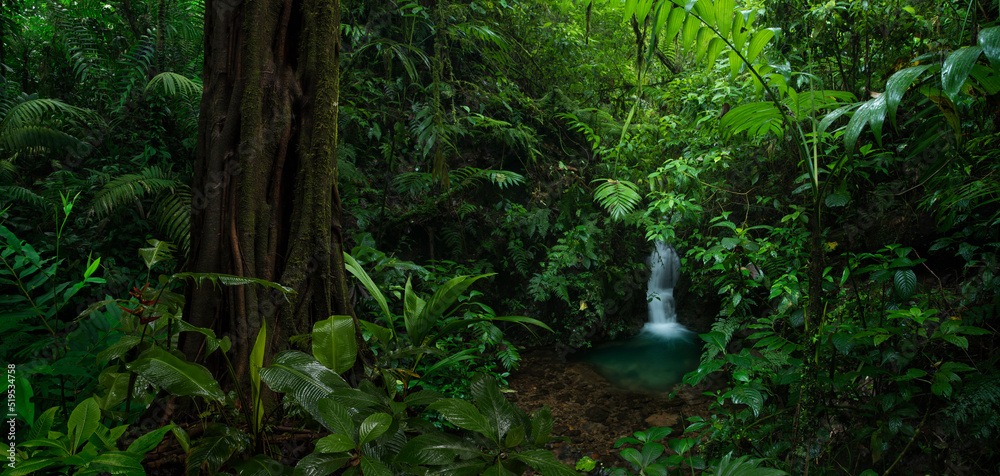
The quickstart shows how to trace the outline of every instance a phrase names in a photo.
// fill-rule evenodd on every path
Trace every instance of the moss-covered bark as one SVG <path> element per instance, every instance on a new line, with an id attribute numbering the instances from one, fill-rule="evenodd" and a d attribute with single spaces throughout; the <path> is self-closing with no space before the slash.
<path id="1" fill-rule="evenodd" d="M 189 289 L 186 318 L 195 325 L 212 328 L 233 340 L 232 358 L 239 379 L 245 376 L 247 357 L 261 325 L 267 323 L 271 352 L 286 347 L 289 337 L 309 332 L 313 323 L 334 314 L 353 314 L 347 301 L 342 251 L 341 206 L 336 188 L 340 17 L 339 0 L 250 0 L 242 3 L 211 0 L 206 1 L 206 58 L 194 187 L 192 239 L 192 269 L 196 272 L 222 272 L 276 281 L 296 290 L 290 301 L 256 286 L 218 290 L 207 287 Z M 190 358 L 200 354 L 199 341 L 187 340 L 184 349 Z"/>

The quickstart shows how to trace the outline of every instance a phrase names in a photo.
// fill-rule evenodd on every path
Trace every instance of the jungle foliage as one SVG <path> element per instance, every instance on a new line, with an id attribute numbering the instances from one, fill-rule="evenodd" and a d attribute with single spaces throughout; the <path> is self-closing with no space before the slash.
<path id="1" fill-rule="evenodd" d="M 343 6 L 338 163 L 353 316 L 332 316 L 301 336 L 281 335 L 264 322 L 247 362 L 230 362 L 231 337 L 184 322 L 185 283 L 206 281 L 223 293 L 231 286 L 263 286 L 281 306 L 288 287 L 252 277 L 188 273 L 191 217 L 218 196 L 191 186 L 203 59 L 203 0 L 99 2 L 18 0 L 0 3 L 0 356 L 14 367 L 19 466 L 5 474 L 172 471 L 194 474 L 520 474 L 529 467 L 544 474 L 575 474 L 548 452 L 552 419 L 545 408 L 530 416 L 507 402 L 500 390 L 520 362 L 520 349 L 540 343 L 567 355 L 599 342 L 632 336 L 645 321 L 647 268 L 642 260 L 656 239 L 669 242 L 684 256 L 680 317 L 705 342 L 701 365 L 684 382 L 713 397 L 712 416 L 684 421 L 684 428 L 642 428 L 619 441 L 621 460 L 615 474 L 911 474 L 988 474 L 1000 471 L 1000 373 L 997 346 L 1000 276 L 1000 30 L 997 3 L 980 0 L 469 0 L 345 2 Z M 288 421 L 315 442 L 308 455 L 281 455 Z M 176 347 L 186 332 L 204 336 L 200 359 L 182 357 Z M 165 439 L 182 451 L 173 456 L 150 462 L 149 454 Z M 264 356 L 274 338 L 298 349 Z M 226 384 L 245 368 L 250 386 Z"/>

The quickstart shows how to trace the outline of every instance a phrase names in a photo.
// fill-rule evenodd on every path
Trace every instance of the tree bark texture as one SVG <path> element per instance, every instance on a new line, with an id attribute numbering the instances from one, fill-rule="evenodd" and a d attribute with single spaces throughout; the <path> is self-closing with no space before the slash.
<path id="1" fill-rule="evenodd" d="M 212 328 L 220 335 L 229 335 L 234 345 L 230 355 L 239 381 L 246 381 L 248 356 L 262 324 L 267 323 L 269 348 L 273 351 L 286 347 L 289 337 L 310 332 L 313 322 L 336 314 L 353 315 L 348 303 L 342 252 L 341 202 L 336 187 L 339 72 L 340 4 L 338 0 L 206 0 L 204 82 L 193 185 L 191 268 L 196 273 L 226 273 L 278 282 L 297 291 L 287 298 L 259 286 L 213 288 L 210 284 L 188 288 L 185 320 L 196 326 Z M 182 348 L 189 358 L 204 356 L 201 339 L 186 338 Z"/>

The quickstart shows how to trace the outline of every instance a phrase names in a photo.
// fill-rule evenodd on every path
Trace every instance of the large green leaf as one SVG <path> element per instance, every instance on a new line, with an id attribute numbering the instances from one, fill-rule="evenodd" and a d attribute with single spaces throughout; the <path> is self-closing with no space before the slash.
<path id="1" fill-rule="evenodd" d="M 351 454 L 342 453 L 332 454 L 312 453 L 301 459 L 297 464 L 294 471 L 295 476 L 328 476 L 345 465 L 351 458 Z"/>
<path id="2" fill-rule="evenodd" d="M 950 54 L 945 60 L 941 71 L 943 92 L 953 101 L 956 101 L 956 96 L 966 81 L 973 67 L 984 50 L 979 46 L 972 46 L 970 47 L 962 48 Z"/>
<path id="3" fill-rule="evenodd" d="M 495 380 L 480 374 L 473 379 L 470 390 L 475 403 L 488 423 L 489 430 L 487 434 L 493 442 L 499 446 L 503 437 L 512 427 L 526 422 L 521 417 L 524 412 L 512 404 L 501 394 Z"/>
<path id="4" fill-rule="evenodd" d="M 59 407 L 57 406 L 52 406 L 40 415 L 37 420 L 33 423 L 27 435 L 27 439 L 30 440 L 46 438 L 54 422 L 55 415 Z"/>
<path id="5" fill-rule="evenodd" d="M 351 416 L 352 410 L 338 402 L 333 398 L 327 397 L 319 400 L 318 404 L 319 412 L 322 417 L 319 421 L 331 431 L 346 436 L 350 439 L 354 446 L 359 446 L 356 438 L 357 428 Z"/>
<path id="6" fill-rule="evenodd" d="M 744 385 L 737 385 L 730 393 L 730 397 L 734 404 L 745 404 L 752 410 L 755 416 L 759 416 L 759 415 L 763 408 L 764 398 L 763 394 L 755 388 Z"/>
<path id="7" fill-rule="evenodd" d="M 350 316 L 335 315 L 328 319 L 317 322 L 313 327 L 312 338 L 312 352 L 318 361 L 335 372 L 341 374 L 351 369 L 355 362 L 357 354 L 357 342 L 355 338 L 355 330 L 353 320 Z"/>
<path id="8" fill-rule="evenodd" d="M 457 276 L 439 287 L 425 305 L 421 306 L 411 307 L 410 303 L 411 299 L 415 294 L 409 286 L 409 280 L 405 293 L 406 309 L 404 316 L 409 337 L 414 345 L 423 345 L 426 337 L 437 321 L 445 316 L 447 310 L 458 302 L 459 297 L 477 280 L 485 277 L 492 276 L 491 273 L 477 276 Z"/>
<path id="9" fill-rule="evenodd" d="M 887 82 L 884 94 L 886 97 L 886 103 L 890 119 L 890 123 L 895 129 L 896 125 L 896 113 L 899 105 L 904 94 L 918 77 L 932 67 L 937 67 L 933 64 L 924 64 L 900 70 L 892 75 Z"/>
<path id="10" fill-rule="evenodd" d="M 267 287 L 281 291 L 284 295 L 296 293 L 292 288 L 276 283 L 262 279 L 218 273 L 203 273 L 183 272 L 174 274 L 171 278 L 180 279 L 189 279 L 195 282 L 196 285 L 200 286 L 204 285 L 205 281 L 211 282 L 215 286 L 219 285 L 236 286 L 247 285 L 252 284 Z"/>
<path id="11" fill-rule="evenodd" d="M 444 465 L 455 461 L 456 457 L 467 458 L 480 452 L 479 448 L 469 441 L 450 434 L 440 433 L 428 433 L 414 437 L 407 442 L 395 457 L 395 461 L 402 463 L 420 465 Z"/>
<path id="12" fill-rule="evenodd" d="M 753 35 L 751 39 L 745 55 L 746 61 L 753 63 L 755 61 L 769 41 L 775 36 L 775 29 L 763 29 L 753 33 Z"/>
<path id="13" fill-rule="evenodd" d="M 905 300 L 912 296 L 916 290 L 917 278 L 915 272 L 911 269 L 907 269 L 903 270 L 898 270 L 894 276 L 894 287 L 897 297 L 901 300 Z"/>
<path id="14" fill-rule="evenodd" d="M 849 152 L 853 152 L 858 139 L 865 126 L 870 124 L 877 143 L 881 146 L 882 136 L 882 127 L 885 118 L 887 106 L 887 96 L 883 94 L 866 102 L 857 109 L 851 118 L 847 126 L 845 134 L 845 141 L 846 147 Z"/>
<path id="15" fill-rule="evenodd" d="M 551 451 L 543 449 L 534 449 L 511 454 L 512 458 L 526 463 L 540 473 L 549 476 L 571 476 L 580 474 L 558 460 Z"/>
<path id="16" fill-rule="evenodd" d="M 261 384 L 260 371 L 263 366 L 264 356 L 266 348 L 266 322 L 263 322 L 258 334 L 250 355 L 250 361 L 249 365 L 251 382 L 251 403 L 253 410 L 253 414 L 254 428 L 259 429 L 262 421 L 263 413 L 263 403 L 261 397 Z"/>
<path id="17" fill-rule="evenodd" d="M 472 404 L 466 401 L 452 398 L 450 399 L 439 400 L 427 406 L 428 409 L 436 410 L 442 414 L 449 422 L 461 428 L 468 430 L 477 432 L 487 436 L 492 433 L 489 423 L 485 416 Z"/>
<path id="18" fill-rule="evenodd" d="M 144 378 L 152 382 L 174 395 L 179 396 L 199 395 L 207 399 L 222 401 L 225 396 L 218 383 L 204 366 L 186 361 L 175 355 L 159 347 L 153 347 L 144 352 L 133 362 L 126 365 L 128 369 L 139 374 Z"/>
<path id="19" fill-rule="evenodd" d="M 323 421 L 319 411 L 319 401 L 338 388 L 349 388 L 348 384 L 337 374 L 322 364 L 313 357 L 299 351 L 283 351 L 274 357 L 270 366 L 260 369 L 261 379 L 274 391 L 292 394 L 299 403 L 318 421 Z"/>
<path id="20" fill-rule="evenodd" d="M 474 323 L 486 321 L 497 321 L 512 322 L 522 324 L 530 331 L 528 324 L 536 326 L 547 330 L 550 332 L 554 332 L 551 328 L 542 322 L 535 319 L 524 316 L 491 316 L 493 317 L 471 318 L 461 319 L 450 322 L 442 327 L 427 340 L 427 345 L 434 345 L 439 339 L 450 335 L 457 330 L 463 329 Z"/>
<path id="21" fill-rule="evenodd" d="M 338 433 L 334 433 L 315 441 L 315 451 L 319 453 L 325 453 L 329 454 L 347 452 L 356 448 L 356 445 L 350 436 Z"/>
<path id="22" fill-rule="evenodd" d="M 252 458 L 242 463 L 236 467 L 238 476 L 291 476 L 293 473 L 293 467 L 286 466 L 275 460 L 264 455 L 257 455 Z"/>
<path id="23" fill-rule="evenodd" d="M 236 453 L 244 451 L 249 444 L 249 435 L 231 427 L 216 424 L 210 427 L 211 432 L 205 431 L 212 436 L 204 436 L 198 440 L 198 445 L 192 448 L 188 455 L 186 463 L 188 474 L 204 474 L 206 469 L 208 474 L 214 474 L 228 460 Z"/>
<path id="24" fill-rule="evenodd" d="M 980 31 L 979 36 L 979 45 L 982 49 L 984 54 L 990 62 L 994 71 L 1000 74 L 1000 26 L 993 26 L 995 27 L 986 28 Z"/>
<path id="25" fill-rule="evenodd" d="M 733 135 L 746 131 L 750 137 L 762 137 L 772 133 L 780 137 L 784 134 L 782 114 L 772 102 L 754 102 L 735 107 L 723 116 L 720 125 L 722 129 Z"/>
<path id="26" fill-rule="evenodd" d="M 173 424 L 169 424 L 149 432 L 141 436 L 132 442 L 127 449 L 129 453 L 138 454 L 140 457 L 160 444 L 166 432 L 171 431 L 178 426 Z"/>
<path id="27" fill-rule="evenodd" d="M 100 423 L 100 409 L 96 401 L 91 397 L 78 404 L 71 413 L 67 422 L 68 428 L 68 434 L 71 445 L 69 449 L 71 453 L 75 453 L 81 444 L 85 442 L 93 435 Z"/>
<path id="28" fill-rule="evenodd" d="M 150 239 L 146 242 L 151 246 L 139 249 L 139 253 L 148 269 L 150 269 L 157 264 L 161 262 L 173 259 L 173 254 L 174 246 L 167 242 L 154 239 Z"/>
<path id="29" fill-rule="evenodd" d="M 346 270 L 356 277 L 362 283 L 369 293 L 376 301 L 382 310 L 391 329 L 392 322 L 392 318 L 385 298 L 379 289 L 358 262 L 349 254 L 345 252 L 344 257 Z"/>
<path id="30" fill-rule="evenodd" d="M 358 434 L 360 444 L 364 444 L 374 440 L 386 432 L 389 428 L 392 422 L 392 417 L 385 413 L 375 413 L 370 415 L 359 425 Z"/>
<path id="31" fill-rule="evenodd" d="M 128 452 L 114 451 L 107 451 L 99 454 L 90 462 L 91 468 L 95 469 L 102 473 L 133 475 L 146 475 L 145 471 L 141 463 L 142 459 L 141 455 Z"/>

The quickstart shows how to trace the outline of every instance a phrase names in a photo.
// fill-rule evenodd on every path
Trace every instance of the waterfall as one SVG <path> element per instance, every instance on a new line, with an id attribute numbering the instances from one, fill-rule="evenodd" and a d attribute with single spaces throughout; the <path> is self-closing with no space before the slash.
<path id="1" fill-rule="evenodd" d="M 676 312 L 673 291 L 679 276 L 680 260 L 675 250 L 666 242 L 656 241 L 655 249 L 650 256 L 651 275 L 647 287 L 647 296 L 649 316 L 649 322 L 644 326 L 643 331 L 661 337 L 676 337 L 689 332 L 685 327 L 676 322 Z"/>

